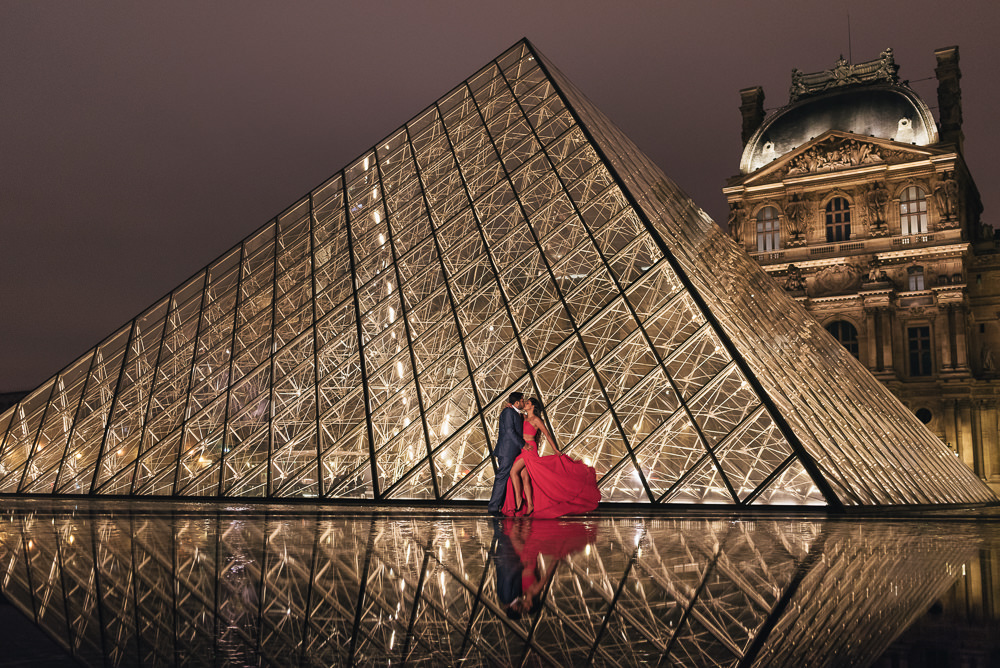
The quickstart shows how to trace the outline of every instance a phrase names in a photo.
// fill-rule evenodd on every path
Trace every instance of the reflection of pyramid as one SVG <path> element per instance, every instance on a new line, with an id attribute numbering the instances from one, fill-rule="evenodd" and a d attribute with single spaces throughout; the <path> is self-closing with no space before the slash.
<path id="1" fill-rule="evenodd" d="M 564 450 L 595 465 L 607 501 L 678 503 L 860 505 L 989 502 L 991 492 L 717 229 L 660 171 L 527 42 L 521 42 L 38 389 L 1 418 L 0 492 L 160 496 L 295 497 L 468 500 L 487 498 L 494 474 L 488 452 L 501 399 L 513 389 L 542 397 Z"/>
<path id="2" fill-rule="evenodd" d="M 0 583 L 7 598 L 86 666 L 210 665 L 321 666 L 345 665 L 580 666 L 871 666 L 890 643 L 948 589 L 983 543 L 980 529 L 970 524 L 883 523 L 866 520 L 863 533 L 857 523 L 789 520 L 741 522 L 683 519 L 515 522 L 525 544 L 511 546 L 518 581 L 524 565 L 543 563 L 552 573 L 540 612 L 512 621 L 501 606 L 502 535 L 491 522 L 466 517 L 304 513 L 205 513 L 40 504 L 7 507 L 0 521 Z"/>

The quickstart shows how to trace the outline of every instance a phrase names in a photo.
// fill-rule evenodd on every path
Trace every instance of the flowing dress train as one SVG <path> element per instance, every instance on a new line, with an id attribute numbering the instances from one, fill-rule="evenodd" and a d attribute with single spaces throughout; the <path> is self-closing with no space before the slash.
<path id="1" fill-rule="evenodd" d="M 534 503 L 533 518 L 553 518 L 565 515 L 587 513 L 597 508 L 601 495 L 597 485 L 595 468 L 564 454 L 541 456 L 537 454 L 535 441 L 536 429 L 526 421 L 523 428 L 525 445 L 515 461 L 523 460 L 531 481 Z M 504 504 L 502 509 L 503 515 L 514 516 L 516 501 L 512 481 L 508 479 Z M 524 502 L 522 493 L 522 512 Z"/>

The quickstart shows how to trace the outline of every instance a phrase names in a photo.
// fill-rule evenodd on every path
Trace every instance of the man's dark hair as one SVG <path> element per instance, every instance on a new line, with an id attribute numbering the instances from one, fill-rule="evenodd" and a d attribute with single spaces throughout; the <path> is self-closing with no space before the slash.
<path id="1" fill-rule="evenodd" d="M 508 403 L 513 404 L 523 399 L 523 393 L 517 392 L 512 392 L 509 396 Z"/>

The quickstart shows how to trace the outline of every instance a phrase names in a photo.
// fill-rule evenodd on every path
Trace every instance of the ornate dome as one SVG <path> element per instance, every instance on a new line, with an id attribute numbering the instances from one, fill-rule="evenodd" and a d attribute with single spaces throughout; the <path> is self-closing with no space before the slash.
<path id="1" fill-rule="evenodd" d="M 740 166 L 741 173 L 748 174 L 830 130 L 840 130 L 864 136 L 871 136 L 922 146 L 939 142 L 937 129 L 929 108 L 914 92 L 904 85 L 891 83 L 878 83 L 836 88 L 831 91 L 801 99 L 779 110 L 766 120 L 748 141 L 743 153 Z"/>

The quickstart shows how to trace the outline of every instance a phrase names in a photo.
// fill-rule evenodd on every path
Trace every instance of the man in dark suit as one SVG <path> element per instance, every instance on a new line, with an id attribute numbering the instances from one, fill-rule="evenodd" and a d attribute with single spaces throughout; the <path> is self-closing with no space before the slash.
<path id="1" fill-rule="evenodd" d="M 499 513 L 504 503 L 507 483 L 514 460 L 520 453 L 524 443 L 523 438 L 523 419 L 520 412 L 524 409 L 524 398 L 521 392 L 512 392 L 508 398 L 508 402 L 500 415 L 498 440 L 493 452 L 497 462 L 497 466 L 492 494 L 488 506 L 488 511 L 495 514 Z"/>

